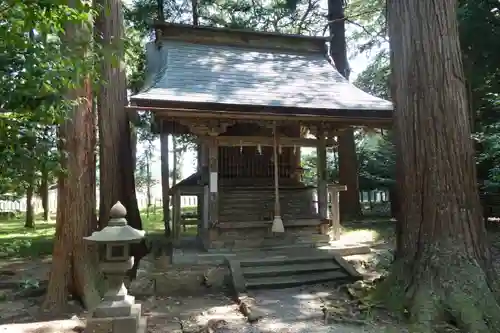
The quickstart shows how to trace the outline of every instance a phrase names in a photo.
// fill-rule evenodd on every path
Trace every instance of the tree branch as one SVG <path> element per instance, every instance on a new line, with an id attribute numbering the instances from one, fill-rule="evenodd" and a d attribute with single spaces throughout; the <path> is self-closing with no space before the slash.
<path id="1" fill-rule="evenodd" d="M 372 35 L 372 33 L 365 27 L 359 23 L 353 21 L 351 18 L 353 18 L 361 16 L 365 14 L 369 14 L 369 12 L 365 12 L 358 15 L 347 17 L 338 18 L 333 20 L 329 20 L 325 25 L 323 29 L 322 35 L 324 36 L 326 32 L 330 25 L 336 22 L 342 21 L 343 20 L 347 22 L 355 25 L 359 27 L 367 34 L 372 38 L 381 38 L 388 43 L 388 39 L 382 33 L 382 31 L 376 35 Z"/>
<path id="2" fill-rule="evenodd" d="M 308 4 L 307 8 L 301 18 L 299 22 L 297 30 L 297 34 L 301 34 L 303 29 L 303 26 L 307 17 L 313 9 L 314 7 L 312 0 L 308 0 Z"/>

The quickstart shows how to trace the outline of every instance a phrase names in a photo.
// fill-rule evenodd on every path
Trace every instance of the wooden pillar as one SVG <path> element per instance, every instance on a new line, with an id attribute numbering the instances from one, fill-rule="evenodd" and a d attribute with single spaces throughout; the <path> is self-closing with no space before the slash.
<path id="1" fill-rule="evenodd" d="M 343 218 L 353 218 L 361 215 L 361 206 L 359 198 L 359 186 L 358 165 L 355 141 L 353 128 L 349 128 L 341 132 L 338 138 L 339 179 L 340 183 L 347 186 L 347 190 L 340 194 L 340 213 Z"/>
<path id="2" fill-rule="evenodd" d="M 169 192 L 170 188 L 169 175 L 169 150 L 168 133 L 165 133 L 161 128 L 160 137 L 161 165 L 161 175 L 162 197 L 163 219 L 165 230 L 165 236 L 170 238 L 171 234 L 170 213 L 170 207 Z"/>
<path id="3" fill-rule="evenodd" d="M 219 186 L 218 163 L 219 159 L 218 154 L 218 145 L 215 137 L 209 137 L 207 140 L 208 151 L 209 191 L 209 228 L 213 228 L 218 224 L 219 216 L 219 206 L 218 190 Z"/>
<path id="4" fill-rule="evenodd" d="M 323 128 L 319 127 L 316 134 L 318 142 L 317 145 L 317 185 L 318 208 L 319 214 L 321 219 L 327 219 L 328 202 L 327 181 L 326 156 L 326 140 L 325 133 Z"/>
<path id="5" fill-rule="evenodd" d="M 328 191 L 330 195 L 331 200 L 331 204 L 330 219 L 332 221 L 330 229 L 330 234 L 331 240 L 340 240 L 341 231 L 339 203 L 339 192 L 346 191 L 347 187 L 343 185 L 338 185 L 332 184 L 328 186 Z"/>
<path id="6" fill-rule="evenodd" d="M 173 194 L 172 198 L 173 204 L 173 221 L 172 226 L 173 244 L 178 244 L 180 238 L 181 224 L 181 194 L 178 188 Z"/>
<path id="7" fill-rule="evenodd" d="M 198 160 L 197 172 L 201 174 L 201 179 L 205 178 L 204 177 L 203 172 L 205 172 L 208 161 L 206 147 L 205 143 L 202 137 L 199 137 L 199 141 L 197 146 Z M 203 208 L 204 210 L 204 195 L 203 190 L 197 195 L 197 204 L 198 226 L 198 237 L 203 237 L 204 233 L 205 226 L 207 225 L 203 219 L 204 213 Z"/>
<path id="8" fill-rule="evenodd" d="M 279 172 L 278 165 L 279 167 L 278 144 L 278 135 L 276 123 L 274 123 L 273 128 L 273 157 L 274 161 L 273 165 L 274 175 L 275 199 L 274 212 L 274 217 L 271 229 L 273 233 L 284 233 L 284 227 L 283 222 L 281 216 L 280 197 L 279 190 Z"/>
<path id="9" fill-rule="evenodd" d="M 301 168 L 301 148 L 302 147 L 298 146 L 294 148 L 292 148 L 292 154 L 291 158 L 292 162 L 292 175 L 291 177 L 297 182 L 301 182 L 302 180 L 302 173 L 297 171 Z"/>
<path id="10" fill-rule="evenodd" d="M 203 164 L 202 161 L 202 153 L 203 147 L 201 142 L 198 142 L 196 149 L 197 149 L 197 171 L 199 172 L 201 169 Z"/>

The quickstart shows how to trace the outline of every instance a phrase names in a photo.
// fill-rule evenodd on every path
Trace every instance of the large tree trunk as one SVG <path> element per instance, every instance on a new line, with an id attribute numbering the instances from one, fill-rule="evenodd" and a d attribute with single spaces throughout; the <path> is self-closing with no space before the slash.
<path id="1" fill-rule="evenodd" d="M 358 166 L 353 128 L 348 128 L 340 134 L 338 138 L 339 142 L 338 154 L 339 164 L 339 182 L 347 186 L 347 190 L 339 193 L 339 200 L 340 214 L 342 218 L 355 217 L 361 215 L 361 207 L 359 197 L 359 189 Z M 335 64 L 337 70 L 347 79 L 349 79 L 350 70 L 347 55 L 345 33 L 344 7 L 344 0 L 328 0 L 328 12 L 329 30 L 331 38 L 330 54 Z"/>
<path id="2" fill-rule="evenodd" d="M 106 56 L 102 60 L 102 72 L 101 79 L 105 83 L 100 86 L 98 94 L 98 109 L 100 149 L 100 196 L 99 225 L 102 229 L 108 222 L 110 209 L 117 201 L 121 201 L 127 210 L 127 218 L 129 225 L 137 229 L 142 229 L 142 223 L 136 196 L 134 172 L 135 164 L 135 151 L 133 147 L 129 117 L 124 108 L 127 104 L 126 77 L 125 69 L 122 64 L 124 57 L 124 25 L 121 1 L 117 0 L 98 0 L 99 10 L 99 16 L 96 22 L 96 34 Z M 135 261 L 130 276 L 134 277 L 140 260 L 146 253 L 145 242 L 133 246 L 132 251 Z M 120 60 L 114 62 L 114 58 Z"/>
<path id="3" fill-rule="evenodd" d="M 42 169 L 41 181 L 39 189 L 39 195 L 40 197 L 43 210 L 43 220 L 47 222 L 48 220 L 49 222 L 49 209 L 50 211 L 49 202 L 49 184 L 48 180 L 49 174 L 47 168 L 44 166 Z"/>
<path id="4" fill-rule="evenodd" d="M 33 201 L 34 191 L 34 181 L 33 177 L 31 177 L 26 193 L 26 205 L 25 228 L 33 228 L 35 227 L 34 216 Z"/>
<path id="5" fill-rule="evenodd" d="M 45 301 L 42 307 L 47 310 L 53 310 L 62 308 L 66 305 L 69 294 L 80 300 L 85 307 L 92 308 L 100 301 L 100 296 L 96 287 L 99 274 L 97 266 L 97 252 L 95 248 L 84 241 L 83 237 L 90 235 L 95 228 L 96 223 L 95 208 L 95 147 L 96 143 L 95 122 L 95 117 L 92 111 L 91 83 L 89 78 L 82 76 L 74 89 L 68 93 L 68 97 L 72 100 L 80 99 L 79 104 L 74 107 L 68 118 L 59 128 L 59 149 L 63 151 L 61 165 L 64 171 L 60 173 L 58 181 L 58 198 L 56 224 L 56 230 L 49 284 Z M 65 27 L 65 34 L 62 39 L 68 44 L 81 45 L 87 44 L 90 37 L 90 22 L 88 26 L 72 24 Z M 76 1 L 70 0 L 69 5 L 74 6 Z"/>
<path id="6" fill-rule="evenodd" d="M 499 291 L 482 220 L 476 181 L 473 144 L 471 139 L 468 108 L 457 26 L 457 2 L 453 0 L 429 1 L 410 1 L 388 0 L 388 15 L 393 75 L 393 96 L 395 103 L 395 128 L 402 210 L 398 233 L 397 258 L 387 280 L 380 290 L 389 290 L 391 305 L 400 304 L 408 309 L 416 332 L 431 332 L 432 321 L 444 315 L 450 316 L 464 332 L 500 332 L 500 309 L 497 297 Z"/>
<path id="7" fill-rule="evenodd" d="M 61 309 L 66 305 L 69 294 L 80 300 L 86 308 L 93 308 L 100 300 L 99 292 L 96 287 L 99 274 L 97 267 L 97 253 L 96 248 L 84 241 L 83 237 L 89 236 L 94 229 L 96 220 L 95 211 L 95 146 L 96 142 L 95 123 L 95 117 L 92 111 L 91 83 L 89 78 L 82 76 L 74 89 L 68 93 L 68 97 L 72 100 L 80 99 L 79 105 L 75 106 L 65 122 L 59 127 L 59 143 L 61 151 L 63 151 L 61 165 L 64 171 L 59 175 L 58 184 L 58 198 L 55 239 L 48 290 L 43 308 L 47 310 Z M 65 27 L 64 42 L 85 45 L 90 37 L 90 26 L 72 24 Z"/>

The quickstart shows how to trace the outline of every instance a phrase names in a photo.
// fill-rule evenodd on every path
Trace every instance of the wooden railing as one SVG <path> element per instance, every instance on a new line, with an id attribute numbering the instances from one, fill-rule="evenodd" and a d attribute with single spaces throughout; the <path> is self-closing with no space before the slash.
<path id="1" fill-rule="evenodd" d="M 219 147 L 219 174 L 221 178 L 274 178 L 274 163 L 272 160 L 272 147 L 261 147 L 261 154 L 256 147 Z M 290 157 L 290 149 L 283 149 L 278 158 L 278 170 L 280 177 L 285 178 L 290 177 L 291 168 Z"/>

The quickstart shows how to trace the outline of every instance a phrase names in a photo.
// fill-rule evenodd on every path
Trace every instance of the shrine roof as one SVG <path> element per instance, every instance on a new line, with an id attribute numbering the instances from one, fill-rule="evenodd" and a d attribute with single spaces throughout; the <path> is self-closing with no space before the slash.
<path id="1" fill-rule="evenodd" d="M 145 102 L 208 103 L 223 105 L 312 109 L 372 111 L 389 115 L 393 108 L 392 103 L 373 96 L 357 88 L 342 76 L 335 68 L 328 54 L 325 38 L 237 31 L 233 34 L 223 29 L 207 28 L 208 32 L 203 30 L 205 35 L 218 35 L 219 39 L 195 37 L 195 33 L 185 34 L 187 28 L 183 27 L 184 34 L 164 35 L 160 40 L 147 44 L 147 67 L 146 84 L 143 91 L 131 97 L 132 102 L 140 106 Z M 227 36 L 238 36 L 233 39 L 229 38 L 220 38 L 222 32 Z M 246 34 L 250 34 L 247 39 L 243 38 Z"/>

